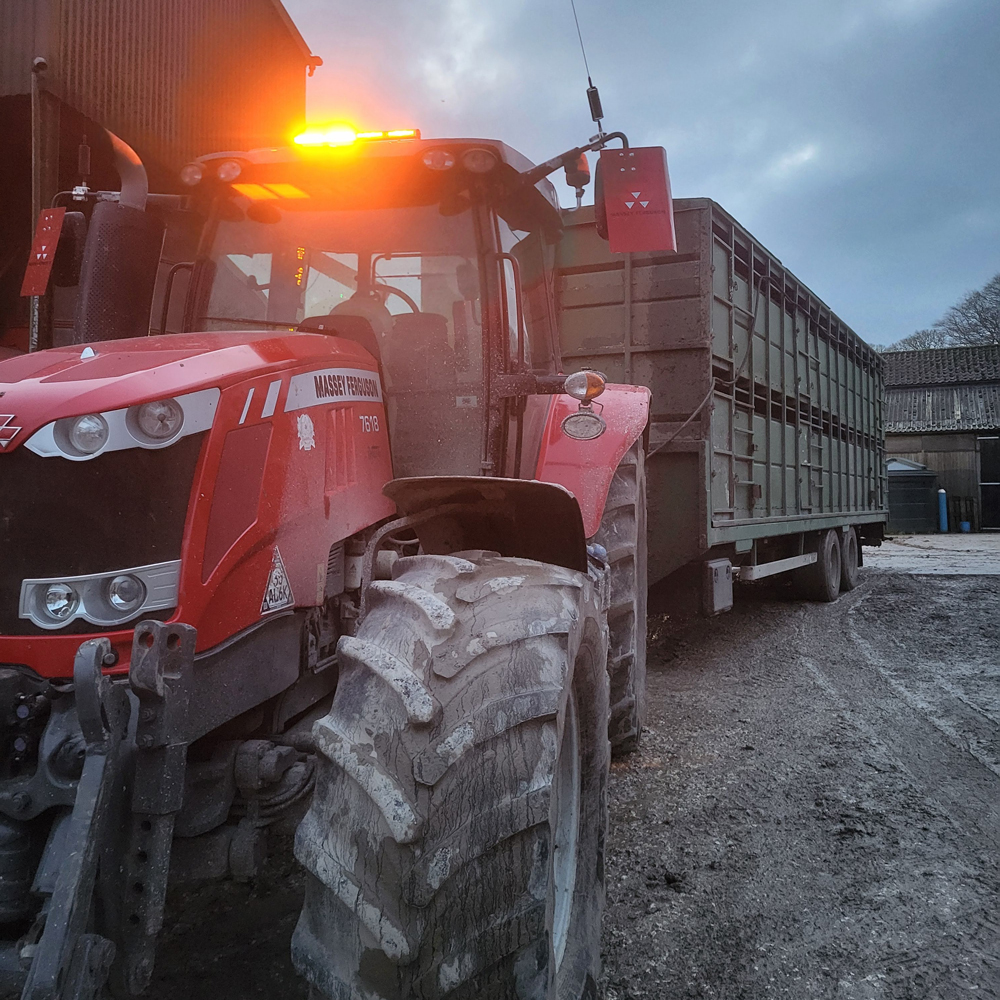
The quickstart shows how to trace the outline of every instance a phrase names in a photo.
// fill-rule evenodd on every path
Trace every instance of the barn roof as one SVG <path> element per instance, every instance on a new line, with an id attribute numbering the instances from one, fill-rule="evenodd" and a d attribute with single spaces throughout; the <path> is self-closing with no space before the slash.
<path id="1" fill-rule="evenodd" d="M 963 384 L 1000 383 L 1000 344 L 904 351 L 891 351 L 883 353 L 887 388 L 910 386 L 936 386 Z"/>
<path id="2" fill-rule="evenodd" d="M 900 433 L 994 431 L 1000 428 L 1000 384 L 988 385 L 967 385 L 887 388 L 886 433 Z"/>

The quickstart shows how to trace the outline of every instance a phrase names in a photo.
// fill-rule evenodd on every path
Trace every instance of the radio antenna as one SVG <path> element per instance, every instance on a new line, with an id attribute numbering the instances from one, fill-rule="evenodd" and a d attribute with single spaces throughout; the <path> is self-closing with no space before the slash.
<path id="1" fill-rule="evenodd" d="M 598 125 L 598 137 L 603 137 L 604 133 L 602 124 L 603 112 L 599 93 L 597 88 L 593 83 L 590 72 L 584 42 L 575 4 L 575 0 L 570 0 L 572 10 L 575 22 L 588 81 L 587 96 L 593 121 Z"/>

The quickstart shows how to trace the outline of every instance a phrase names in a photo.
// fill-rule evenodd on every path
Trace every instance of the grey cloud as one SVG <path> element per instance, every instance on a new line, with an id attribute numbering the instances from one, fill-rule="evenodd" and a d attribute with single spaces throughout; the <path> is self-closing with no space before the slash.
<path id="1" fill-rule="evenodd" d="M 1000 268 L 1000 13 L 995 0 L 779 0 L 577 1 L 593 74 L 602 91 L 608 126 L 625 130 L 635 144 L 665 144 L 677 196 L 710 196 L 724 205 L 865 337 L 889 343 L 933 322 L 967 290 L 981 285 Z M 287 0 L 286 5 L 314 49 L 328 61 L 309 85 L 313 115 L 330 117 L 334 111 L 371 125 L 416 124 L 427 134 L 496 135 L 538 160 L 592 135 L 584 94 L 585 79 L 568 0 L 372 0 L 360 5 L 314 0 Z"/>

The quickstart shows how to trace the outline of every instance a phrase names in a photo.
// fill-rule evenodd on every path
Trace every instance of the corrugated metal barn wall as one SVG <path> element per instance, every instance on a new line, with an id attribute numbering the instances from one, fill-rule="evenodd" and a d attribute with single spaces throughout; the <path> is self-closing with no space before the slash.
<path id="1" fill-rule="evenodd" d="M 43 13 L 37 0 L 0 0 L 0 96 L 29 94 L 32 60 L 37 54 L 36 43 L 39 15 Z"/>
<path id="2" fill-rule="evenodd" d="M 113 130 L 131 136 L 144 154 L 175 164 L 211 150 L 259 146 L 283 140 L 304 114 L 305 54 L 283 26 L 270 0 L 71 0 L 51 0 L 61 8 L 58 57 L 63 99 Z"/>
<path id="3" fill-rule="evenodd" d="M 41 84 L 61 100 L 123 136 L 144 156 L 174 167 L 201 153 L 229 148 L 238 149 L 287 141 L 290 131 L 303 120 L 308 49 L 274 0 L 0 0 L 0 96 L 29 93 L 32 59 L 41 54 L 50 64 Z"/>

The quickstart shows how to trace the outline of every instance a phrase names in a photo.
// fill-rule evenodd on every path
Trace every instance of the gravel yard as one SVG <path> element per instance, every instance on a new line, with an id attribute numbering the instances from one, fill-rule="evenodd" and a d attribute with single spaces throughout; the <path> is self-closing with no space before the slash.
<path id="1" fill-rule="evenodd" d="M 734 611 L 710 621 L 693 616 L 681 600 L 662 587 L 651 596 L 649 732 L 640 753 L 613 764 L 604 983 L 607 1000 L 788 997 L 851 1000 L 1000 997 L 1000 578 L 1000 536 L 953 536 L 903 539 L 876 553 L 866 549 L 861 585 L 831 605 L 795 603 L 776 588 L 741 588 Z M 158 1000 L 305 999 L 287 956 L 302 880 L 286 852 L 255 887 L 221 885 L 172 898 L 152 996 Z"/>

